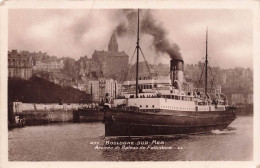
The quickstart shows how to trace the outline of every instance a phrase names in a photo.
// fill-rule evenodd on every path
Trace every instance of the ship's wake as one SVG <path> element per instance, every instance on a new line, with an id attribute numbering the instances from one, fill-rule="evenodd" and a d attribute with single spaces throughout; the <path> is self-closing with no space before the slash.
<path id="1" fill-rule="evenodd" d="M 227 127 L 226 129 L 222 130 L 212 130 L 211 133 L 214 134 L 232 134 L 236 133 L 236 128 L 234 127 Z"/>

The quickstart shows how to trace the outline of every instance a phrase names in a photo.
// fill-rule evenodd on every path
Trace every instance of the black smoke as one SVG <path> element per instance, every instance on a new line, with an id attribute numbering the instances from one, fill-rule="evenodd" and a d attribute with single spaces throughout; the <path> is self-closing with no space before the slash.
<path id="1" fill-rule="evenodd" d="M 153 16 L 151 12 L 151 10 L 141 10 L 140 13 L 142 13 L 140 18 L 140 29 L 141 33 L 151 35 L 153 38 L 152 45 L 153 43 L 154 48 L 157 53 L 165 53 L 169 55 L 171 59 L 176 59 L 183 60 L 181 55 L 179 46 L 175 43 L 170 43 L 168 36 L 167 38 L 168 33 L 161 23 L 156 20 Z M 115 32 L 120 36 L 123 36 L 127 34 L 134 29 L 136 29 L 137 21 L 137 10 L 129 9 L 125 10 L 122 10 L 120 13 L 126 17 L 126 20 L 121 22 L 116 28 Z"/>

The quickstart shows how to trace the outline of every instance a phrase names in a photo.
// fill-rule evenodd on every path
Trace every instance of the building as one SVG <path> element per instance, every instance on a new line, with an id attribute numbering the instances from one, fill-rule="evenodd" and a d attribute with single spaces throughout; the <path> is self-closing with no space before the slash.
<path id="1" fill-rule="evenodd" d="M 100 102 L 105 101 L 107 97 L 114 97 L 120 95 L 121 93 L 122 84 L 119 84 L 118 81 L 111 79 L 100 78 L 99 80 L 88 81 L 86 88 L 87 88 L 87 93 L 92 94 L 92 100 L 96 102 Z"/>
<path id="2" fill-rule="evenodd" d="M 59 60 L 56 56 L 50 56 L 46 53 L 48 52 L 40 52 L 42 51 L 37 52 L 21 51 L 20 54 L 22 55 L 26 55 L 30 57 L 31 57 L 33 66 L 33 71 L 46 71 L 50 72 L 55 70 L 64 68 L 64 65 L 63 60 Z"/>
<path id="3" fill-rule="evenodd" d="M 106 98 L 106 79 L 102 78 L 100 78 L 99 81 L 99 99 L 101 103 L 103 101 L 104 102 Z"/>
<path id="4" fill-rule="evenodd" d="M 8 50 L 8 77 L 16 77 L 27 80 L 31 77 L 32 77 L 32 58 L 31 56 L 26 54 L 27 53 L 18 53 L 18 51 L 16 50 L 12 50 L 10 53 Z"/>
<path id="5" fill-rule="evenodd" d="M 225 84 L 227 83 L 227 75 L 226 74 L 222 74 L 222 83 Z"/>
<path id="6" fill-rule="evenodd" d="M 95 81 L 88 81 L 87 88 L 87 94 L 88 92 L 91 96 L 92 101 L 96 102 L 100 102 L 100 98 L 99 85 L 99 81 L 97 80 L 93 80 Z"/>
<path id="7" fill-rule="evenodd" d="M 94 61 L 92 60 L 94 59 L 89 58 L 88 59 L 86 55 L 85 57 L 80 57 L 80 58 L 77 62 L 76 60 L 76 64 L 78 75 L 80 78 L 83 77 L 93 77 L 97 79 L 97 78 L 101 76 L 99 65 Z"/>
<path id="8" fill-rule="evenodd" d="M 88 88 L 87 87 L 87 83 L 81 82 L 76 82 L 76 84 L 73 84 L 71 85 L 72 87 L 81 91 L 87 92 Z"/>
<path id="9" fill-rule="evenodd" d="M 36 63 L 34 67 L 33 65 L 33 70 L 38 71 L 52 71 L 62 69 L 64 68 L 64 65 L 63 60 L 58 60 L 60 61 L 36 61 Z"/>
<path id="10" fill-rule="evenodd" d="M 253 92 L 249 91 L 236 91 L 234 92 L 226 93 L 226 95 L 228 99 L 229 105 L 243 105 L 252 104 L 254 103 L 253 96 Z"/>
<path id="11" fill-rule="evenodd" d="M 118 44 L 116 38 L 115 33 L 113 33 L 110 39 L 108 46 L 108 51 L 117 52 L 118 52 Z"/>
<path id="12" fill-rule="evenodd" d="M 115 97 L 121 94 L 121 91 L 122 85 L 118 83 L 118 81 L 111 79 L 107 79 L 109 80 L 106 80 L 105 85 L 105 89 L 106 95 L 108 95 L 109 97 L 113 96 L 111 97 Z"/>
<path id="13" fill-rule="evenodd" d="M 243 104 L 253 104 L 253 94 L 247 93 L 241 94 L 243 93 L 236 93 L 229 95 L 231 96 L 230 100 L 230 104 L 232 105 Z"/>
<path id="14" fill-rule="evenodd" d="M 200 63 L 199 65 L 187 64 L 186 64 L 184 69 L 185 77 L 186 79 L 190 79 L 194 84 L 198 83 L 196 82 L 202 79 L 200 79 L 201 77 L 202 69 L 199 68 L 203 65 Z"/>
<path id="15" fill-rule="evenodd" d="M 99 51 L 95 50 L 92 56 L 92 59 L 96 62 L 97 62 L 103 74 L 103 77 L 108 78 L 116 79 L 119 80 L 123 80 L 125 75 L 126 75 L 127 69 L 128 67 L 129 57 L 124 51 L 120 52 L 118 50 L 118 45 L 115 34 L 112 34 L 111 38 L 108 45 L 108 51 Z"/>
<path id="16" fill-rule="evenodd" d="M 47 52 L 40 52 L 42 51 L 37 52 L 33 51 L 35 52 L 31 53 L 27 51 L 22 51 L 28 53 L 33 56 L 33 65 L 37 64 L 36 63 L 36 61 L 48 60 L 49 58 L 49 54 L 48 56 Z"/>

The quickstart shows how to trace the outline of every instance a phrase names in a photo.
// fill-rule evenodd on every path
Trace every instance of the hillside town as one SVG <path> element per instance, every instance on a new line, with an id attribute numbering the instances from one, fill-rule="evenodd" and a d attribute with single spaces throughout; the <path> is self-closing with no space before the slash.
<path id="1" fill-rule="evenodd" d="M 69 57 L 60 57 L 52 56 L 45 52 L 39 51 L 37 52 L 21 51 L 14 50 L 8 51 L 8 77 L 13 78 L 20 78 L 24 80 L 28 80 L 34 76 L 46 79 L 47 80 L 63 87 L 69 86 L 92 95 L 92 101 L 101 103 L 100 102 L 105 99 L 105 96 L 117 96 L 121 94 L 123 82 L 127 80 L 135 80 L 135 65 L 129 65 L 129 56 L 123 51 L 118 51 L 118 44 L 115 33 L 114 35 L 113 33 L 108 43 L 108 51 L 102 51 L 94 50 L 92 57 L 84 56 L 77 60 Z M 238 67 L 231 69 L 222 69 L 219 67 L 210 67 L 208 73 L 210 77 L 208 82 L 209 89 L 213 89 L 217 86 L 221 86 L 222 92 L 226 94 L 230 105 L 238 106 L 244 105 L 253 104 L 253 70 L 248 68 L 247 69 Z M 165 64 L 160 63 L 156 65 L 149 64 L 146 62 L 139 62 L 139 75 L 140 79 L 144 79 L 169 78 L 169 66 Z M 201 61 L 196 64 L 186 64 L 184 70 L 184 74 L 187 82 L 190 83 L 193 88 L 203 88 L 202 74 L 204 65 Z"/>

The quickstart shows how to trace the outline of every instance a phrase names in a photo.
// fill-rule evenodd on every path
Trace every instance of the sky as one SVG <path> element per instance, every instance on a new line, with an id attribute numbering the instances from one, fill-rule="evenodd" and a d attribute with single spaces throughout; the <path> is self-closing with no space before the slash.
<path id="1" fill-rule="evenodd" d="M 107 50 L 109 40 L 112 34 L 121 23 L 128 23 L 128 33 L 124 35 L 118 35 L 119 51 L 125 51 L 129 56 L 129 63 L 135 63 L 131 59 L 135 49 L 136 41 L 136 22 L 127 22 L 127 17 L 124 11 L 117 9 L 9 9 L 8 15 L 8 50 L 16 49 L 20 51 L 22 50 L 47 52 L 50 56 L 65 57 L 69 56 L 77 60 L 81 57 L 87 55 L 90 59 L 95 50 Z M 222 68 L 233 68 L 238 67 L 249 68 L 253 68 L 253 17 L 251 10 L 243 9 L 150 9 L 149 11 L 145 10 L 140 10 L 140 21 L 145 17 L 145 13 L 149 12 L 153 18 L 153 24 L 160 28 L 165 32 L 164 37 L 172 44 L 176 44 L 183 59 L 186 64 L 195 64 L 201 61 L 205 61 L 206 39 L 206 31 L 208 26 L 208 48 L 209 64 L 212 66 L 218 66 Z M 148 62 L 154 64 L 160 63 L 169 64 L 170 57 L 167 53 L 155 51 L 154 42 L 154 36 L 150 34 L 141 31 L 140 40 L 140 46 Z M 141 61 L 144 59 L 141 54 Z"/>

